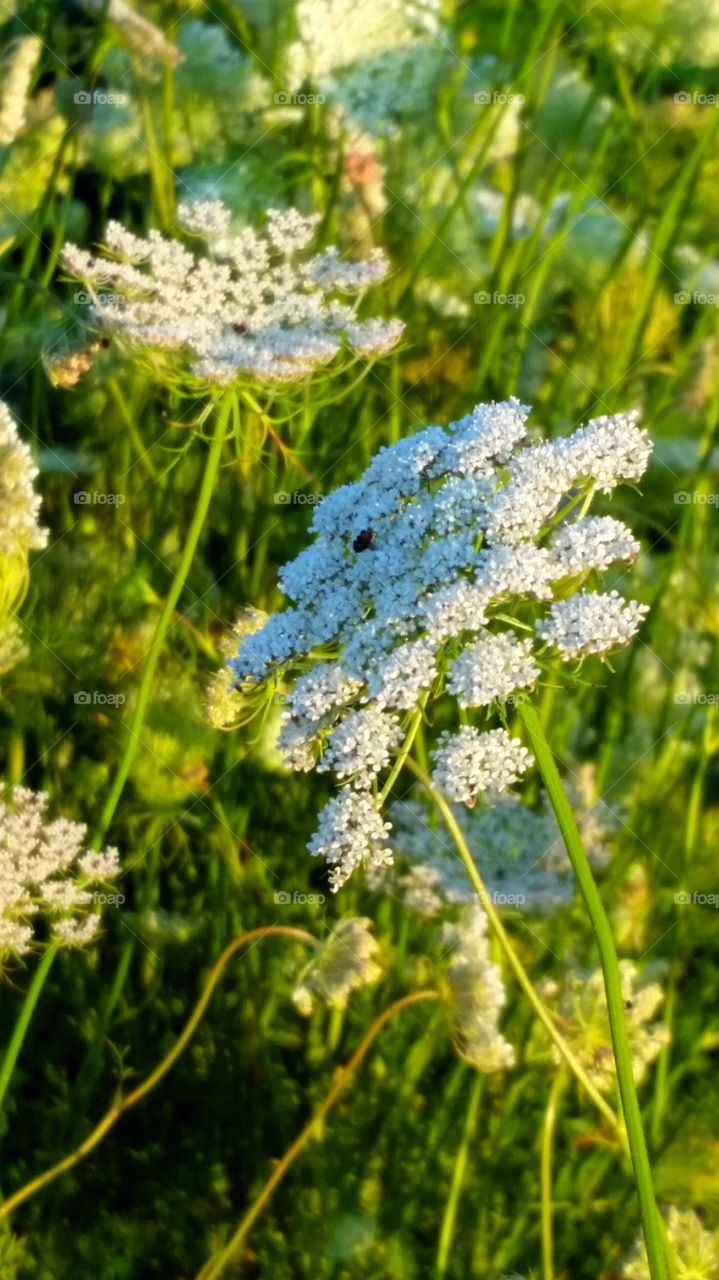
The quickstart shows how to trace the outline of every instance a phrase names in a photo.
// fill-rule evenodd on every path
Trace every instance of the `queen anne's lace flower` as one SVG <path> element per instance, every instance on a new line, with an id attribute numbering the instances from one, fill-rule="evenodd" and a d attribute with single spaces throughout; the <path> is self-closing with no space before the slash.
<path id="1" fill-rule="evenodd" d="M 86 827 L 64 818 L 47 821 L 47 796 L 17 786 L 13 791 L 10 805 L 0 801 L 0 953 L 20 955 L 30 952 L 35 944 L 33 921 L 40 916 L 46 917 L 51 941 L 60 946 L 85 946 L 96 937 L 101 915 L 93 906 L 96 900 L 88 887 L 112 880 L 120 871 L 117 850 L 108 849 L 102 853 L 83 852 Z"/>
<path id="2" fill-rule="evenodd" d="M 616 1077 L 603 974 L 598 970 L 590 974 L 575 972 L 568 974 L 560 989 L 552 980 L 546 984 L 544 993 L 550 1003 L 558 996 L 555 1010 L 562 1021 L 565 1037 L 596 1087 L 605 1091 L 615 1087 Z M 625 1022 L 630 1043 L 634 1080 L 638 1085 L 643 1080 L 650 1065 L 670 1039 L 669 1029 L 662 1021 L 653 1021 L 664 999 L 664 992 L 658 982 L 641 983 L 639 972 L 630 960 L 621 960 L 619 966 L 622 991 L 625 1002 Z"/>
<path id="3" fill-rule="evenodd" d="M 450 665 L 447 687 L 457 698 L 459 705 L 465 707 L 488 706 L 494 699 L 507 699 L 515 690 L 531 688 L 540 674 L 539 667 L 533 662 L 531 640 L 520 640 L 511 632 L 495 634 L 488 633 L 466 647 Z"/>
<path id="4" fill-rule="evenodd" d="M 537 635 L 552 645 L 568 658 L 578 658 L 592 653 L 602 655 L 630 641 L 635 634 L 648 610 L 646 606 L 622 599 L 615 590 L 607 594 L 583 592 L 563 601 L 553 603 L 548 618 L 537 625 Z"/>
<path id="5" fill-rule="evenodd" d="M 611 517 L 590 517 L 576 520 L 561 527 L 551 542 L 552 558 L 563 565 L 567 574 L 584 572 L 588 566 L 600 571 L 606 569 L 615 561 L 631 561 L 639 551 L 639 543 L 623 523 Z"/>
<path id="6" fill-rule="evenodd" d="M 28 100 L 28 95 L 34 71 L 42 50 L 42 41 L 32 34 L 20 40 L 12 53 L 3 78 L 2 92 L 0 98 L 0 145 L 8 145 L 12 143 L 24 127 Z"/>
<path id="7" fill-rule="evenodd" d="M 39 473 L 33 462 L 29 448 L 19 438 L 16 425 L 6 405 L 0 400 L 0 556 L 26 556 L 29 550 L 43 548 L 47 543 L 47 531 L 39 527 L 38 520 L 41 499 L 33 490 L 33 481 Z"/>
<path id="8" fill-rule="evenodd" d="M 443 732 L 432 754 L 434 763 L 433 778 L 435 785 L 445 792 L 451 799 L 471 806 L 480 794 L 488 791 L 495 794 L 503 792 L 516 782 L 532 763 L 532 758 L 519 739 L 513 738 L 502 728 L 482 733 L 473 726 L 462 725 L 456 733 Z"/>
<path id="9" fill-rule="evenodd" d="M 288 697 L 280 744 L 292 769 L 329 768 L 356 789 L 375 790 L 405 732 L 416 732 L 417 717 L 447 692 L 465 707 L 489 707 L 533 686 L 540 675 L 536 639 L 555 642 L 563 658 L 607 651 L 630 640 L 645 609 L 615 595 L 565 594 L 608 560 L 633 557 L 637 545 L 622 524 L 608 517 L 576 519 L 565 535 L 561 522 L 591 490 L 638 477 L 646 462 L 649 442 L 630 414 L 601 420 L 554 442 L 525 445 L 527 409 L 514 399 L 480 406 L 445 429 L 433 425 L 378 452 L 359 481 L 339 487 L 314 510 L 315 540 L 279 572 L 281 585 L 294 604 L 244 640 L 230 665 L 237 682 L 247 689 L 265 680 L 296 685 Z M 464 724 L 458 732 L 444 731 L 434 751 L 434 782 L 451 798 L 472 806 L 480 794 L 501 793 L 519 779 L 531 761 L 525 748 L 501 728 L 485 732 Z M 311 847 L 329 859 L 336 888 L 359 863 L 371 864 L 381 831 L 366 839 L 363 824 L 380 820 L 368 795 L 330 804 Z"/>
<path id="10" fill-rule="evenodd" d="M 392 855 L 386 839 L 392 826 L 383 820 L 374 802 L 364 793 L 346 789 L 330 800 L 321 812 L 318 829 L 307 847 L 313 856 L 324 856 L 330 867 L 330 883 L 334 891 L 344 884 L 355 868 L 361 865 L 382 866 L 392 862 Z"/>
<path id="11" fill-rule="evenodd" d="M 349 917 L 337 922 L 301 975 L 292 993 L 293 1002 L 306 1017 L 312 1012 L 315 997 L 319 996 L 330 1008 L 344 1009 L 352 991 L 374 982 L 381 977 L 382 971 L 375 959 L 379 951 L 379 946 L 371 931 L 372 925 L 370 919 Z"/>
<path id="12" fill-rule="evenodd" d="M 673 1251 L 677 1280 L 719 1280 L 719 1231 L 706 1230 L 697 1214 L 691 1209 L 682 1209 L 673 1205 L 666 1211 L 666 1230 Z M 630 1255 L 625 1261 L 621 1274 L 623 1280 L 652 1280 L 643 1238 L 639 1236 Z"/>
<path id="13" fill-rule="evenodd" d="M 115 221 L 107 224 L 105 257 L 93 257 L 70 243 L 64 247 L 64 262 L 71 273 L 92 288 L 92 313 L 104 332 L 127 342 L 137 351 L 189 354 L 191 375 L 200 382 L 227 384 L 243 378 L 287 384 L 310 376 L 316 368 L 331 363 L 345 344 L 363 354 L 379 355 L 395 346 L 404 328 L 400 320 L 358 320 L 349 295 L 358 295 L 387 275 L 388 262 L 378 249 L 364 262 L 343 261 L 335 248 L 307 256 L 319 216 L 304 216 L 296 210 L 269 210 L 264 231 L 231 228 L 229 211 L 219 200 L 179 206 L 177 219 L 185 231 L 207 240 L 209 254 L 197 257 L 181 244 L 152 231 L 142 240 Z"/>
<path id="14" fill-rule="evenodd" d="M 514 1048 L 499 1031 L 499 1019 L 507 998 L 499 967 L 490 960 L 486 915 L 480 906 L 468 908 L 459 923 L 446 925 L 443 931 L 443 943 L 452 949 L 448 966 L 448 975 L 452 991 L 458 1047 L 466 1060 L 481 1071 L 491 1073 L 512 1068 L 515 1060 Z"/>
<path id="15" fill-rule="evenodd" d="M 297 0 L 295 17 L 298 39 L 287 50 L 287 66 L 290 86 L 297 89 L 309 84 L 316 86 L 331 103 L 340 105 L 350 124 L 380 134 L 391 131 L 401 113 L 411 111 L 417 115 L 422 103 L 429 103 L 444 60 L 442 44 L 436 39 L 439 29 L 437 0 L 366 0 L 359 6 L 352 0 Z"/>

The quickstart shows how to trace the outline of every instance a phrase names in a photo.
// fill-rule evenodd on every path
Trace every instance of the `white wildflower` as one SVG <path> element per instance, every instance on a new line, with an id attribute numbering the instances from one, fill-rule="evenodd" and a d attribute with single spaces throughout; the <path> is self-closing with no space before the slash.
<path id="1" fill-rule="evenodd" d="M 263 232 L 246 227 L 233 232 L 230 213 L 218 200 L 179 206 L 178 220 L 182 227 L 207 241 L 208 254 L 197 256 L 154 230 L 143 240 L 113 221 L 106 229 L 106 256 L 94 258 L 72 244 L 65 245 L 64 260 L 69 271 L 92 289 L 92 314 L 104 332 L 129 343 L 138 353 L 167 353 L 169 359 L 188 353 L 190 375 L 196 382 L 228 384 L 242 378 L 288 384 L 310 376 L 314 370 L 333 361 L 344 345 L 366 354 L 382 354 L 398 342 L 403 326 L 395 320 L 358 321 L 351 299 L 388 274 L 388 263 L 379 249 L 365 262 L 342 261 L 335 248 L 307 258 L 308 247 L 315 234 L 318 218 L 293 210 L 269 210 Z"/>
<path id="2" fill-rule="evenodd" d="M 383 866 L 392 861 L 392 855 L 386 840 L 392 825 L 383 820 L 377 808 L 368 795 L 349 789 L 343 789 L 338 796 L 332 798 L 321 811 L 318 829 L 307 847 L 313 856 L 323 856 L 330 867 L 330 885 L 335 892 L 345 883 L 354 869 L 361 865 Z"/>
<path id="3" fill-rule="evenodd" d="M 42 50 L 42 42 L 38 37 L 31 35 L 20 39 L 9 57 L 0 96 L 0 145 L 10 145 L 22 130 L 25 124 L 29 90 L 34 72 Z"/>
<path id="4" fill-rule="evenodd" d="M 600 1089 L 606 1091 L 615 1086 L 616 1074 L 603 975 L 600 969 L 592 973 L 574 972 L 567 975 L 560 988 L 555 1008 L 564 1028 L 565 1037 L 592 1081 Z M 634 1081 L 638 1085 L 645 1078 L 648 1068 L 670 1039 L 670 1031 L 662 1021 L 653 1021 L 664 999 L 664 992 L 658 982 L 641 983 L 638 968 L 630 960 L 621 960 L 619 966 L 622 992 L 625 1003 L 624 1019 L 630 1043 Z M 550 1000 L 556 993 L 556 984 L 551 983 L 545 993 Z M 552 1050 L 558 1062 L 557 1050 Z"/>
<path id="5" fill-rule="evenodd" d="M 615 648 L 628 643 L 636 633 L 649 608 L 634 601 L 626 601 L 615 591 L 606 594 L 583 592 L 552 604 L 548 619 L 537 623 L 537 635 L 560 651 L 566 658 L 578 658 L 590 654 L 604 655 Z"/>
<path id="6" fill-rule="evenodd" d="M 307 1016 L 311 1015 L 315 997 L 319 996 L 330 1008 L 344 1010 L 351 992 L 380 979 L 382 971 L 376 961 L 379 946 L 371 931 L 373 923 L 368 919 L 351 917 L 338 921 L 300 976 L 292 994 L 293 1001 L 301 1013 Z"/>
<path id="7" fill-rule="evenodd" d="M 313 515 L 314 541 L 280 571 L 280 582 L 295 606 L 272 616 L 242 643 L 229 665 L 237 681 L 250 686 L 269 679 L 291 687 L 280 744 L 291 768 L 333 770 L 341 781 L 351 777 L 354 790 L 375 785 L 405 733 L 415 733 L 421 711 L 431 732 L 433 703 L 448 696 L 464 707 L 484 707 L 533 687 L 540 673 L 534 640 L 552 641 L 563 659 L 585 652 L 603 652 L 631 638 L 645 609 L 616 595 L 578 594 L 556 601 L 560 586 L 566 590 L 569 566 L 581 574 L 634 554 L 637 545 L 622 524 L 608 517 L 576 519 L 564 537 L 560 521 L 595 489 L 637 476 L 647 457 L 646 437 L 630 414 L 600 421 L 551 444 L 526 444 L 528 408 L 513 400 L 480 406 L 444 429 L 435 424 L 379 450 L 360 479 L 329 494 Z M 502 793 L 522 776 L 531 760 L 523 745 L 500 728 L 484 733 L 465 723 L 456 734 L 444 731 L 434 749 L 434 782 L 453 800 L 472 806 L 479 795 Z M 358 864 L 366 862 L 382 831 L 368 842 L 353 821 L 380 822 L 378 813 L 354 796 L 327 807 L 312 852 L 328 849 L 336 888 Z M 349 854 L 337 853 L 336 824 L 350 827 Z M 606 450 L 613 441 L 616 462 L 612 471 Z"/>
<path id="8" fill-rule="evenodd" d="M 355 788 L 362 790 L 370 788 L 375 778 L 389 763 L 392 751 L 399 745 L 402 735 L 397 719 L 378 708 L 374 707 L 349 713 L 331 734 L 327 749 L 317 771 L 333 770 L 340 779 L 352 777 Z"/>
<path id="9" fill-rule="evenodd" d="M 438 0 L 368 0 L 360 7 L 351 0 L 298 0 L 295 15 L 298 40 L 287 49 L 289 87 L 300 90 L 307 82 L 320 89 L 326 99 L 341 106 L 351 126 L 377 135 L 392 131 L 403 112 L 419 112 L 422 103 L 429 104 L 444 62 L 443 49 L 439 41 Z"/>
<path id="10" fill-rule="evenodd" d="M 448 975 L 452 991 L 456 1033 L 461 1054 L 472 1065 L 487 1074 L 512 1068 L 515 1061 L 514 1049 L 499 1031 L 499 1019 L 506 1002 L 506 994 L 499 967 L 490 960 L 486 915 L 478 905 L 467 910 L 460 923 L 444 926 L 443 941 L 446 946 L 453 948 L 448 967 Z"/>
<path id="11" fill-rule="evenodd" d="M 497 634 L 487 633 L 465 648 L 450 664 L 446 687 L 457 697 L 459 705 L 465 707 L 487 706 L 496 699 L 507 699 L 515 690 L 531 688 L 539 675 L 539 669 L 533 660 L 531 640 L 519 640 L 512 631 Z"/>
<path id="12" fill-rule="evenodd" d="M 453 800 L 471 806 L 483 792 L 500 793 L 516 782 L 532 763 L 532 758 L 519 739 L 513 738 L 503 729 L 481 732 L 472 726 L 462 725 L 456 733 L 442 732 L 432 755 L 434 762 L 433 783 Z"/>
<path id="13" fill-rule="evenodd" d="M 719 1230 L 708 1231 L 692 1208 L 682 1209 L 672 1204 L 666 1211 L 666 1225 L 667 1235 L 672 1248 L 676 1269 L 677 1280 L 719 1280 Z M 652 1280 L 643 1238 L 641 1234 L 637 1239 L 631 1254 L 626 1258 L 621 1273 L 622 1280 Z"/>
<path id="14" fill-rule="evenodd" d="M 561 527 L 551 540 L 551 556 L 566 574 L 584 573 L 589 569 L 603 571 L 616 561 L 630 561 L 639 553 L 640 545 L 628 528 L 621 522 L 611 517 L 590 517 L 576 520 Z"/>
<path id="15" fill-rule="evenodd" d="M 47 796 L 17 786 L 12 792 L 10 803 L 0 802 L 0 951 L 17 955 L 27 954 L 35 944 L 33 924 L 37 917 L 44 916 L 48 922 L 51 940 L 60 946 L 84 946 L 95 938 L 100 921 L 100 913 L 90 909 L 94 900 L 87 887 L 115 879 L 120 870 L 117 850 L 108 849 L 101 853 L 83 852 L 86 826 L 63 818 L 47 821 Z"/>
<path id="16" fill-rule="evenodd" d="M 33 489 L 33 480 L 39 475 L 27 445 L 20 440 L 16 425 L 6 405 L 0 400 L 0 555 L 26 555 L 29 550 L 43 548 L 47 543 L 47 531 L 39 527 L 38 520 L 41 501 Z"/>
<path id="17" fill-rule="evenodd" d="M 574 879 L 570 861 L 553 814 L 545 804 L 532 809 L 514 795 L 506 794 L 487 804 L 470 809 L 460 805 L 453 807 L 454 817 L 480 869 L 488 893 L 497 906 L 537 911 L 554 909 L 573 899 Z M 432 915 L 443 906 L 469 903 L 477 897 L 467 880 L 466 872 L 444 830 L 434 827 L 436 816 L 426 801 L 404 800 L 391 805 L 392 834 L 391 844 L 396 857 L 409 862 L 409 873 L 396 879 L 397 886 L 406 904 L 420 910 L 414 889 L 417 882 L 432 892 L 435 906 Z"/>

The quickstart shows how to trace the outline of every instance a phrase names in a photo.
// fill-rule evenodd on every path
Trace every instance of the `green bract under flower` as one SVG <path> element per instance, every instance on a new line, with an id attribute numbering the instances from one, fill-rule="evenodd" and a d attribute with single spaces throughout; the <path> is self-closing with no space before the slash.
<path id="1" fill-rule="evenodd" d="M 609 493 L 620 481 L 638 481 L 646 467 L 651 446 L 632 413 L 599 418 L 569 436 L 549 443 L 527 443 L 526 408 L 514 400 L 481 405 L 445 430 L 435 425 L 378 452 L 359 482 L 336 489 L 317 509 L 313 520 L 316 541 L 280 571 L 281 584 L 296 606 L 273 616 L 242 644 L 230 668 L 248 690 L 266 679 L 296 680 L 287 701 L 280 743 L 291 768 L 331 770 L 350 785 L 326 806 L 310 850 L 327 858 L 335 890 L 360 863 L 383 864 L 391 858 L 376 798 L 379 775 L 391 764 L 417 711 L 429 716 L 432 701 L 452 695 L 461 709 L 489 711 L 534 688 L 549 649 L 572 661 L 593 653 L 600 656 L 633 638 L 646 608 L 617 596 L 579 589 L 590 574 L 636 554 L 639 545 L 619 520 L 583 515 L 594 490 Z M 497 795 L 516 783 L 531 762 L 528 751 L 502 727 L 485 732 L 465 722 L 455 731 L 443 731 L 434 748 L 434 782 L 452 799 L 472 806 L 480 795 Z"/>

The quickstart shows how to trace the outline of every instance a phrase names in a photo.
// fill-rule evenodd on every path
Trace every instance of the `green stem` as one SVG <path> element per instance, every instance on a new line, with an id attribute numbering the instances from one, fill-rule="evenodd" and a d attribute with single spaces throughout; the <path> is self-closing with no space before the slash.
<path id="1" fill-rule="evenodd" d="M 611 930 L 575 820 L 548 743 L 535 710 L 529 701 L 518 705 L 517 711 L 525 726 L 593 927 L 601 960 L 617 1075 L 639 1202 L 651 1280 L 667 1280 L 667 1266 L 640 1109 L 634 1081 L 630 1045 L 624 1017 L 624 1004 L 619 967 Z"/>
<path id="2" fill-rule="evenodd" d="M 562 1095 L 566 1086 L 566 1072 L 560 1069 L 555 1076 L 549 1096 L 545 1113 L 542 1135 L 541 1162 L 541 1197 L 543 1278 L 547 1280 L 554 1280 L 553 1235 L 552 1159 L 556 1121 Z"/>
<path id="3" fill-rule="evenodd" d="M 22 1006 L 0 1068 L 0 1108 L 1 1108 L 38 999 L 57 952 L 57 948 L 51 945 L 45 951 L 36 969 Z"/>
<path id="4" fill-rule="evenodd" d="M 212 495 L 221 457 L 227 425 L 236 395 L 232 391 L 224 399 L 218 408 L 202 481 L 181 561 L 172 583 L 157 624 L 139 687 L 135 709 L 124 752 L 109 796 L 105 804 L 93 842 L 94 847 L 99 847 L 110 825 L 125 785 L 140 741 L 140 734 L 147 709 L 153 679 L 175 608 L 188 576 L 202 531 Z"/>
<path id="5" fill-rule="evenodd" d="M 476 1073 L 472 1086 L 463 1135 L 454 1165 L 450 1190 L 443 1218 L 438 1247 L 436 1267 L 437 1280 L 442 1280 L 446 1273 L 452 1241 L 454 1234 L 458 1207 L 465 1175 L 470 1144 L 475 1132 L 480 1101 L 485 1079 L 481 1073 Z"/>
<path id="6" fill-rule="evenodd" d="M 558 1029 L 552 1017 L 537 993 L 506 931 L 475 863 L 468 845 L 451 808 L 441 793 L 434 789 L 429 779 L 412 759 L 408 758 L 407 765 L 427 789 L 440 812 L 457 848 L 460 857 L 487 917 L 520 986 L 527 997 L 536 1015 L 544 1026 L 560 1054 L 595 1105 L 614 1130 L 628 1155 L 628 1149 L 622 1125 L 605 1099 L 593 1084 L 569 1045 Z"/>

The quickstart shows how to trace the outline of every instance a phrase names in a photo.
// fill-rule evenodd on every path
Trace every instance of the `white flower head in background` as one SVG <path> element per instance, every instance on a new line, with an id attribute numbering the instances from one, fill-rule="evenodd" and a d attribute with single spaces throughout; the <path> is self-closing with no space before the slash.
<path id="1" fill-rule="evenodd" d="M 335 891 L 359 865 L 381 866 L 391 859 L 381 812 L 380 775 L 391 766 L 422 715 L 430 723 L 433 703 L 453 699 L 463 719 L 485 717 L 533 691 L 551 643 L 561 658 L 575 661 L 628 643 L 641 621 L 645 609 L 616 595 L 581 590 L 588 577 L 613 560 L 632 560 L 638 544 L 620 521 L 582 515 L 596 489 L 608 493 L 621 482 L 638 480 L 647 466 L 651 445 L 631 413 L 596 419 L 572 434 L 550 442 L 528 443 L 527 408 L 514 399 L 480 406 L 445 429 L 434 425 L 379 451 L 359 481 L 334 490 L 314 512 L 315 541 L 280 571 L 280 584 L 295 606 L 273 615 L 242 643 L 230 666 L 242 689 L 290 684 L 279 742 L 290 768 L 330 770 L 346 785 L 326 806 L 309 850 L 328 859 Z M 470 806 L 503 793 L 520 779 L 532 761 L 525 747 L 503 727 L 487 730 L 463 721 L 457 730 L 444 729 L 433 744 L 434 784 L 454 800 Z"/>
<path id="2" fill-rule="evenodd" d="M 341 1010 L 345 1008 L 349 997 L 353 991 L 377 981 L 383 972 L 375 960 L 380 948 L 371 931 L 372 923 L 369 919 L 349 917 L 338 921 L 302 973 L 293 991 L 292 998 L 299 1011 L 308 1017 L 312 1011 L 315 998 L 319 997 L 329 1007 Z"/>
<path id="3" fill-rule="evenodd" d="M 380 249 L 363 261 L 344 261 L 334 246 L 313 255 L 308 250 L 316 232 L 319 215 L 306 216 L 295 210 L 269 209 L 264 230 L 232 229 L 230 212 L 219 200 L 179 206 L 177 219 L 185 232 L 207 242 L 207 253 L 196 255 L 183 244 L 152 231 L 143 240 L 115 221 L 107 224 L 105 256 L 95 257 L 69 243 L 63 253 L 66 268 L 88 287 L 93 317 L 104 333 L 125 343 L 138 355 L 154 361 L 155 372 L 166 367 L 168 376 L 189 361 L 185 376 L 194 387 L 222 386 L 241 381 L 279 384 L 300 382 L 332 363 L 343 349 L 370 359 L 393 349 L 405 328 L 400 321 L 374 317 L 364 320 L 357 318 L 357 303 L 365 291 L 388 275 L 389 265 Z"/>
<path id="4" fill-rule="evenodd" d="M 603 975 L 600 969 L 592 973 L 570 972 L 559 987 L 551 980 L 546 985 L 544 994 L 561 1020 L 565 1037 L 590 1078 L 599 1090 L 608 1091 L 615 1086 L 616 1076 Z M 634 1081 L 639 1085 L 646 1075 L 648 1068 L 670 1040 L 670 1033 L 664 1021 L 655 1020 L 664 1000 L 664 991 L 658 981 L 642 982 L 637 966 L 627 959 L 619 963 L 622 992 L 625 1004 L 624 1016 L 630 1043 Z M 559 1061 L 557 1051 L 553 1050 L 555 1060 Z"/>
<path id="5" fill-rule="evenodd" d="M 670 1206 L 665 1214 L 667 1234 L 672 1247 L 678 1280 L 719 1280 L 719 1231 L 710 1231 L 705 1228 L 696 1213 L 691 1209 L 681 1209 L 676 1206 Z M 650 1280 L 650 1272 L 644 1243 L 641 1237 L 636 1241 L 631 1254 L 626 1260 L 621 1272 L 622 1280 Z"/>
<path id="6" fill-rule="evenodd" d="M 21 39 L 11 51 L 3 72 L 3 81 L 0 93 L 0 145 L 8 145 L 13 142 L 25 126 L 29 92 L 34 72 L 40 57 L 42 46 L 41 40 L 32 34 Z"/>
<path id="7" fill-rule="evenodd" d="M 0 400 L 0 673 L 7 671 L 25 656 L 26 651 L 18 625 L 13 615 L 21 603 L 27 585 L 29 552 L 47 545 L 47 531 L 39 525 L 40 497 L 34 492 L 33 483 L 38 473 L 27 445 L 19 439 L 17 427 L 7 406 Z"/>
<path id="8" fill-rule="evenodd" d="M 44 918 L 49 941 L 61 947 L 87 946 L 97 935 L 101 916 L 96 904 L 106 896 L 91 892 L 89 887 L 110 883 L 120 872 L 117 850 L 110 848 L 101 853 L 84 850 L 87 827 L 64 818 L 47 820 L 47 795 L 19 786 L 13 789 L 9 803 L 0 801 L 0 955 L 18 955 L 30 953 L 40 941 L 33 930 L 37 919 Z"/>
<path id="9" fill-rule="evenodd" d="M 341 110 L 349 128 L 380 136 L 394 132 L 402 115 L 411 112 L 415 117 L 431 104 L 447 55 L 441 36 L 438 0 L 367 0 L 359 6 L 352 0 L 297 0 L 295 15 L 298 39 L 287 48 L 288 87 L 296 91 L 308 85 L 319 89 L 323 98 Z"/>
<path id="10" fill-rule="evenodd" d="M 451 949 L 447 971 L 453 999 L 455 1031 L 460 1053 L 469 1063 L 487 1074 L 512 1068 L 515 1061 L 514 1049 L 499 1031 L 499 1020 L 506 1001 L 506 994 L 499 966 L 490 960 L 487 932 L 487 918 L 481 907 L 476 905 L 467 909 L 458 923 L 446 925 L 441 933 L 444 946 Z"/>

